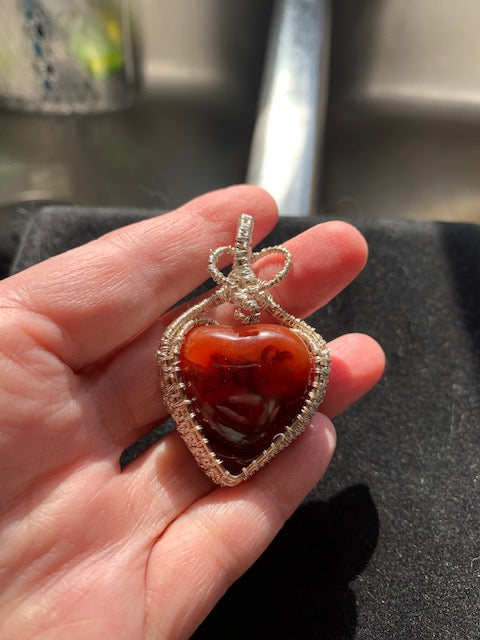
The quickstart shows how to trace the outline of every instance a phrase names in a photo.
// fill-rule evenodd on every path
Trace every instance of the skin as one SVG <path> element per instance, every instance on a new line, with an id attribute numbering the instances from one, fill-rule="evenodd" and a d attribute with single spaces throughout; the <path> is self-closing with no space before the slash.
<path id="1" fill-rule="evenodd" d="M 358 333 L 340 337 L 331 343 L 332 373 L 322 410 L 297 440 L 250 481 L 231 489 L 215 487 L 198 468 L 178 435 L 174 432 L 120 472 L 118 461 L 122 450 L 165 418 L 154 355 L 163 329 L 173 317 L 164 312 L 205 278 L 208 249 L 232 243 L 239 213 L 248 212 L 256 218 L 254 241 L 259 241 L 276 224 L 276 207 L 270 196 L 256 187 L 239 186 L 207 194 L 164 216 L 126 227 L 0 282 L 0 638 L 6 639 L 187 639 L 233 581 L 256 560 L 301 501 L 323 475 L 335 448 L 335 431 L 330 420 L 378 382 L 384 367 L 384 353 L 374 340 Z M 277 301 L 290 312 L 303 318 L 328 302 L 354 278 L 365 264 L 368 247 L 358 231 L 341 221 L 321 224 L 287 242 L 294 264 L 288 277 L 273 291 Z M 268 256 L 259 265 L 259 276 L 267 279 L 279 266 Z"/>

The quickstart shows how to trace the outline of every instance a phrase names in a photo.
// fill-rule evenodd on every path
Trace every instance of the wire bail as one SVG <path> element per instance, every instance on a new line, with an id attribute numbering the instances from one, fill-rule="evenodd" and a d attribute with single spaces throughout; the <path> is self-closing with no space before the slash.
<path id="1" fill-rule="evenodd" d="M 208 270 L 213 280 L 221 286 L 216 295 L 225 302 L 233 304 L 236 308 L 234 316 L 245 323 L 258 322 L 261 311 L 271 300 L 268 290 L 276 285 L 288 274 L 291 264 L 291 254 L 285 247 L 269 247 L 253 254 L 251 247 L 254 219 L 245 213 L 239 217 L 235 245 L 220 247 L 210 252 Z M 252 266 L 259 258 L 278 252 L 284 256 L 284 264 L 274 277 L 269 280 L 262 280 L 255 275 Z M 229 275 L 224 275 L 217 266 L 218 260 L 224 255 L 233 255 L 233 264 Z"/>

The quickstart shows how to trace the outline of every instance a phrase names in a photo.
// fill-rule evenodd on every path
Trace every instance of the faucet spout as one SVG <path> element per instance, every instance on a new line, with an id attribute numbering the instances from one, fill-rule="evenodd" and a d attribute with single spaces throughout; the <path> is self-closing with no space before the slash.
<path id="1" fill-rule="evenodd" d="M 330 0 L 277 0 L 274 9 L 260 96 L 260 102 L 253 137 L 246 181 L 264 187 L 275 197 L 281 215 L 305 215 L 315 212 L 320 176 L 328 81 L 330 26 Z"/>

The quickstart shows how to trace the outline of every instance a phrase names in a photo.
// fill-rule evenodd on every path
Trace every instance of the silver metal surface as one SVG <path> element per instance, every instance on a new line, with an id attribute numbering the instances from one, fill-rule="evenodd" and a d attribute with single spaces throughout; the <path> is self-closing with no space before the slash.
<path id="1" fill-rule="evenodd" d="M 316 208 L 322 155 L 322 146 L 329 67 L 330 0 L 277 0 L 273 17 L 258 113 L 252 144 L 246 181 L 267 188 L 277 201 L 281 215 L 304 215 L 314 212 Z"/>
<path id="2" fill-rule="evenodd" d="M 480 40 L 477 33 L 480 20 L 480 3 L 476 0 L 374 0 L 336 0 L 333 4 L 330 97 L 324 160 L 325 171 L 321 198 L 325 209 L 329 214 L 356 217 L 400 217 L 471 221 L 480 222 L 480 64 Z"/>
<path id="3" fill-rule="evenodd" d="M 270 0 L 134 0 L 134 10 L 140 90 L 132 108 L 114 113 L 64 117 L 0 111 L 0 207 L 23 201 L 45 200 L 104 205 L 170 208 L 199 193 L 245 179 L 256 114 L 267 132 L 277 126 L 275 109 L 267 91 L 269 72 L 265 77 L 262 105 L 271 104 L 269 121 L 257 111 L 258 94 L 271 18 Z M 340 217 L 403 217 L 480 221 L 480 41 L 478 34 L 480 3 L 475 0 L 364 0 L 334 0 L 332 10 L 330 82 L 324 146 L 313 133 L 299 145 L 299 154 L 312 154 L 294 185 L 305 203 L 291 208 L 291 214 L 307 213 L 317 198 L 316 210 Z M 271 156 L 266 170 L 280 186 L 288 172 L 284 167 L 295 167 L 295 153 Z M 291 42 L 299 41 L 299 48 L 289 47 L 293 61 L 298 59 L 311 25 L 299 21 Z M 277 143 L 294 140 L 300 119 L 292 116 L 277 133 Z M 311 71 L 313 59 L 318 59 L 326 21 L 313 38 L 306 65 Z M 274 39 L 282 34 L 277 22 L 273 29 L 268 70 L 284 49 Z M 328 93 L 322 90 L 322 70 L 305 87 L 318 86 L 322 98 Z M 304 77 L 299 67 L 288 76 L 295 87 Z M 316 1 L 298 0 L 297 6 L 320 7 Z M 321 101 L 314 120 L 321 132 Z M 322 163 L 322 176 L 315 177 Z"/>

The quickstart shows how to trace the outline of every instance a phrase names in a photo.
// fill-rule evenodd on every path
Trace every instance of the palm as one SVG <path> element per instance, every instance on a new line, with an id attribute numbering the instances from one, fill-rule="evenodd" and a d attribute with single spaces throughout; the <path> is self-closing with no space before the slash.
<path id="1" fill-rule="evenodd" d="M 187 638 L 232 581 L 252 563 L 326 467 L 334 446 L 328 418 L 316 417 L 314 426 L 255 478 L 233 489 L 214 488 L 194 463 L 177 434 L 172 434 L 120 473 L 118 461 L 122 449 L 166 415 L 159 393 L 153 354 L 162 330 L 161 314 L 201 280 L 208 248 L 231 242 L 239 205 L 257 215 L 257 229 L 262 236 L 271 225 L 275 214 L 269 198 L 253 188 L 241 187 L 203 197 L 171 215 L 126 229 L 5 281 L 2 292 L 2 330 L 0 334 L 1 463 L 0 566 L 1 570 L 0 625 L 2 638 Z M 297 260 L 297 277 L 278 289 L 282 300 L 294 312 L 304 316 L 345 286 L 365 262 L 365 248 L 357 233 L 345 225 L 331 226 L 292 241 L 293 260 Z M 368 389 L 380 375 L 384 359 L 374 342 L 363 336 L 349 336 L 332 343 L 334 371 L 323 409 L 332 416 Z M 187 249 L 176 240 L 183 224 L 188 229 L 198 224 L 188 253 L 192 270 L 177 277 Z M 314 265 L 302 254 L 312 241 L 332 247 L 332 237 L 337 240 L 325 262 Z M 348 381 L 335 372 L 335 358 L 348 363 Z M 233 525 L 242 522 L 242 545 L 234 544 Z M 211 223 L 216 211 L 230 211 L 221 222 Z M 130 274 L 133 259 L 139 275 Z M 158 246 L 167 246 L 159 260 Z M 297 464 L 307 456 L 312 464 Z"/>
<path id="2" fill-rule="evenodd" d="M 70 637 L 90 637 L 87 624 L 95 619 L 99 637 L 141 637 L 144 591 L 145 548 L 141 549 L 136 524 L 142 520 L 141 505 L 131 504 L 125 491 L 127 484 L 115 466 L 114 448 L 105 435 L 97 430 L 100 416 L 94 402 L 78 400 L 81 395 L 81 384 L 68 367 L 40 349 L 35 355 L 39 370 L 48 371 L 48 376 L 34 376 L 26 383 L 22 359 L 29 363 L 30 347 L 18 361 L 16 374 L 6 380 L 7 385 L 18 390 L 11 398 L 3 385 L 7 403 L 3 408 L 3 422 L 8 428 L 2 468 L 3 528 L 1 540 L 3 577 L 5 588 L 1 619 L 6 631 L 2 637 L 34 638 L 53 628 L 59 638 Z M 19 404 L 28 409 L 18 415 Z M 51 417 L 50 412 L 54 407 L 58 410 Z"/>

